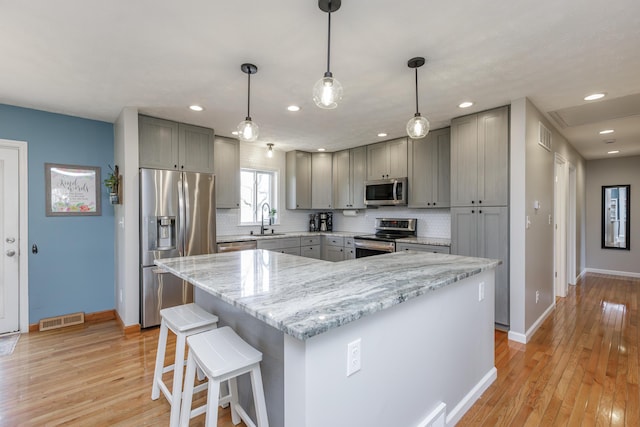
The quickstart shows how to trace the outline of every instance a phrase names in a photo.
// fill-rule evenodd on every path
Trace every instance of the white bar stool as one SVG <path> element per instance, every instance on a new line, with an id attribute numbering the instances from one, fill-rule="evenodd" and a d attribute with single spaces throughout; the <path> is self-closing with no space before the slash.
<path id="1" fill-rule="evenodd" d="M 217 328 L 218 317 L 206 311 L 193 303 L 163 309 L 159 312 L 162 317 L 156 359 L 151 400 L 158 400 L 161 390 L 171 405 L 170 426 L 177 426 L 179 421 L 179 415 L 182 392 L 183 367 L 185 362 L 186 337 Z M 165 367 L 164 363 L 167 339 L 169 329 L 176 335 L 176 347 L 174 364 Z M 162 378 L 163 374 L 174 370 L 172 390 L 170 392 Z"/>
<path id="2" fill-rule="evenodd" d="M 249 427 L 268 427 L 268 421 L 261 374 L 260 365 L 262 354 L 239 337 L 230 327 L 226 326 L 197 335 L 188 337 L 187 341 L 189 348 L 180 420 L 181 427 L 187 427 L 191 418 L 206 412 L 205 422 L 207 427 L 213 427 L 217 425 L 218 412 L 218 400 L 229 401 L 231 410 L 232 422 L 237 425 L 242 420 Z M 237 383 L 235 378 L 246 373 L 250 373 L 257 423 L 253 422 L 238 402 Z M 196 368 L 200 368 L 208 378 L 208 388 L 207 403 L 191 411 Z M 220 383 L 229 380 L 229 395 L 219 399 Z"/>

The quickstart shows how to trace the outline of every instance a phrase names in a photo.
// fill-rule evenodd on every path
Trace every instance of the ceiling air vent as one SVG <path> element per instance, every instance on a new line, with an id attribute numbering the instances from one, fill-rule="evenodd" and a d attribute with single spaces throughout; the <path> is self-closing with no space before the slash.
<path id="1" fill-rule="evenodd" d="M 544 126 L 542 122 L 539 122 L 539 135 L 538 144 L 540 145 L 548 151 L 551 151 L 552 141 L 552 134 L 550 130 Z"/>

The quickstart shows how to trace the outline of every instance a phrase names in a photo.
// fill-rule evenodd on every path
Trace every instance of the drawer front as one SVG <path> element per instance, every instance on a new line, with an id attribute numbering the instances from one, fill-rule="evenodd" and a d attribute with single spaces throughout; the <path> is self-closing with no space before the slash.
<path id="1" fill-rule="evenodd" d="M 437 253 L 450 254 L 450 248 L 446 246 L 432 245 L 415 244 L 409 243 L 396 243 L 396 252 L 412 250 L 417 251 Z"/>
<path id="2" fill-rule="evenodd" d="M 343 247 L 344 245 L 344 238 L 342 237 L 324 236 L 325 240 L 325 243 L 330 246 L 336 246 Z"/>
<path id="3" fill-rule="evenodd" d="M 300 249 L 300 255 L 303 256 L 318 259 L 322 258 L 321 257 L 321 246 L 319 245 L 311 245 L 307 246 L 301 246 Z"/>
<path id="4" fill-rule="evenodd" d="M 274 251 L 286 254 L 301 256 L 301 249 L 298 245 L 298 247 L 287 248 L 281 249 L 277 249 Z"/>
<path id="5" fill-rule="evenodd" d="M 300 237 L 288 237 L 286 238 L 278 238 L 259 240 L 257 242 L 257 249 L 275 250 L 279 249 L 296 247 L 299 251 L 300 243 Z"/>
<path id="6" fill-rule="evenodd" d="M 352 237 L 347 237 L 345 238 L 344 239 L 344 246 L 348 248 L 354 248 L 354 238 Z"/>
<path id="7" fill-rule="evenodd" d="M 301 237 L 300 240 L 300 244 L 301 246 L 305 246 L 320 245 L 321 241 L 320 236 L 310 236 L 308 237 Z"/>

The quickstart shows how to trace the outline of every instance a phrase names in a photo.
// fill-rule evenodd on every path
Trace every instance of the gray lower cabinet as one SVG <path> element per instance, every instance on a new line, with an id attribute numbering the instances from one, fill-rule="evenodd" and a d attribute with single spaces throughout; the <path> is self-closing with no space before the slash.
<path id="1" fill-rule="evenodd" d="M 345 242 L 345 238 L 343 237 L 328 236 L 324 235 L 322 238 L 322 258 L 323 260 L 336 262 L 345 260 L 345 250 L 344 246 Z"/>
<path id="2" fill-rule="evenodd" d="M 366 146 L 350 149 L 333 153 L 333 187 L 334 209 L 364 209 L 364 183 L 366 179 L 366 166 L 367 162 L 366 157 Z"/>
<path id="3" fill-rule="evenodd" d="M 454 119 L 451 123 L 451 206 L 508 206 L 509 128 L 509 106 Z"/>
<path id="4" fill-rule="evenodd" d="M 257 243 L 257 249 L 261 249 L 294 255 L 301 255 L 300 245 L 301 245 L 301 237 L 284 237 L 282 238 L 278 238 L 258 240 Z"/>
<path id="5" fill-rule="evenodd" d="M 408 207 L 413 208 L 444 208 L 450 206 L 450 128 L 445 128 L 429 132 L 426 138 L 417 140 L 409 139 L 409 147 L 408 170 L 409 184 Z"/>
<path id="6" fill-rule="evenodd" d="M 503 262 L 496 269 L 495 289 L 495 322 L 504 326 L 509 326 L 509 251 L 508 228 L 508 207 L 482 207 L 463 207 L 451 209 L 451 252 L 458 255 L 498 259 Z"/>
<path id="7" fill-rule="evenodd" d="M 312 236 L 308 237 L 300 237 L 300 255 L 303 256 L 317 259 L 321 259 L 321 240 L 320 236 Z"/>
<path id="8" fill-rule="evenodd" d="M 404 137 L 393 140 L 391 140 L 366 146 L 367 150 L 367 180 L 377 180 L 381 179 L 407 177 L 407 138 Z"/>
<path id="9" fill-rule="evenodd" d="M 407 251 L 417 251 L 426 252 L 437 253 L 450 254 L 450 247 L 446 246 L 436 245 L 421 244 L 415 243 L 406 243 L 396 242 L 396 252 Z"/>
<path id="10" fill-rule="evenodd" d="M 217 136 L 214 139 L 214 172 L 216 176 L 216 208 L 238 208 L 240 205 L 240 182 L 239 141 L 235 139 Z"/>
<path id="11" fill-rule="evenodd" d="M 300 151 L 291 151 L 286 153 L 286 209 L 312 209 L 311 193 L 312 194 L 311 182 L 312 160 L 311 153 Z"/>
<path id="12" fill-rule="evenodd" d="M 345 255 L 344 258 L 346 260 L 355 259 L 356 257 L 356 252 L 354 242 L 354 238 L 352 237 L 345 237 L 344 240 Z"/>
<path id="13" fill-rule="evenodd" d="M 333 207 L 332 184 L 332 153 L 319 152 L 317 153 L 312 153 L 311 168 L 311 205 L 312 209 L 330 209 Z"/>
<path id="14" fill-rule="evenodd" d="M 196 172 L 214 172 L 214 133 L 213 129 L 196 126 L 140 115 L 139 120 L 139 163 L 140 167 L 164 169 L 175 169 Z"/>

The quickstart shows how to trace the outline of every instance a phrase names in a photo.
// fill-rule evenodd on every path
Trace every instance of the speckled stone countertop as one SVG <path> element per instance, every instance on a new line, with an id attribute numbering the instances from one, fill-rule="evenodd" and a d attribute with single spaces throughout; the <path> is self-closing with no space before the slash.
<path id="1" fill-rule="evenodd" d="M 235 252 L 156 260 L 157 265 L 275 328 L 298 339 L 303 340 L 448 285 L 497 266 L 501 261 L 496 260 L 412 251 L 398 252 L 335 263 L 263 250 L 248 250 Z"/>
<path id="2" fill-rule="evenodd" d="M 345 232 L 341 231 L 323 232 L 313 232 L 303 231 L 301 232 L 296 232 L 274 233 L 276 234 L 266 233 L 263 235 L 257 234 L 253 234 L 217 236 L 217 243 L 244 241 L 270 239 L 278 238 L 297 237 L 322 236 L 322 235 L 336 237 L 352 237 L 358 235 L 367 234 L 362 232 Z"/>
<path id="3" fill-rule="evenodd" d="M 217 236 L 217 243 L 244 241 L 268 239 L 292 237 L 326 236 L 337 237 L 352 237 L 365 234 L 370 234 L 372 233 L 359 232 L 331 231 L 333 232 L 290 232 L 273 234 L 267 233 L 263 235 L 257 234 L 252 235 L 248 234 L 242 235 Z M 397 240 L 398 242 L 429 245 L 440 246 L 450 246 L 450 239 L 429 237 L 408 237 Z"/>

